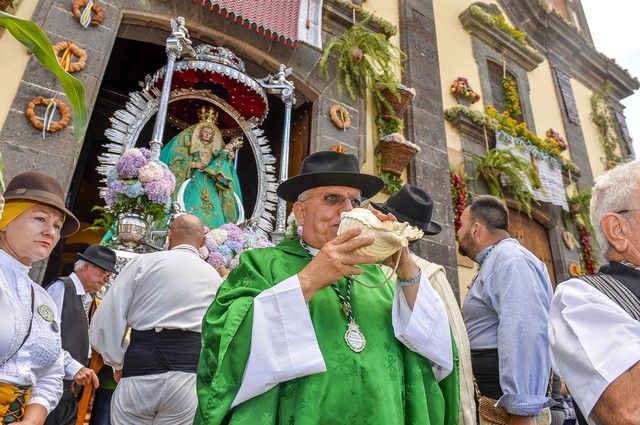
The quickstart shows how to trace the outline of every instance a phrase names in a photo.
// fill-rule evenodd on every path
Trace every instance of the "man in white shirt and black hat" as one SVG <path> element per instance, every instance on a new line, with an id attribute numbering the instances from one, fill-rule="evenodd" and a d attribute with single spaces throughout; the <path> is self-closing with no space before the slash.
<path id="1" fill-rule="evenodd" d="M 99 291 L 115 272 L 116 256 L 114 251 L 106 247 L 98 245 L 91 245 L 82 253 L 78 254 L 79 258 L 74 266 L 74 272 L 66 277 L 61 277 L 47 288 L 48 293 L 54 301 L 61 319 L 62 348 L 64 352 L 64 368 L 65 374 L 63 393 L 58 406 L 47 416 L 46 425 L 75 425 L 77 412 L 77 398 L 76 389 L 89 384 L 97 389 L 99 382 L 98 378 L 93 370 L 87 367 L 90 351 L 88 332 L 89 318 L 89 313 L 94 294 Z"/>

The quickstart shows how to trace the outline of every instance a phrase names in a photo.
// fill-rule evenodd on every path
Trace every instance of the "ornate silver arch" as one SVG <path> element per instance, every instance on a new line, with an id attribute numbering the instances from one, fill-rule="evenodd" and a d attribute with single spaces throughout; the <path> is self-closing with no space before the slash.
<path id="1" fill-rule="evenodd" d="M 263 130 L 259 128 L 257 120 L 246 120 L 232 107 L 222 99 L 206 90 L 181 89 L 172 91 L 169 96 L 169 103 L 186 99 L 199 99 L 216 105 L 229 115 L 236 121 L 248 140 L 252 150 L 258 175 L 256 202 L 252 214 L 248 220 L 251 227 L 266 237 L 273 229 L 273 222 L 278 199 L 276 192 L 277 184 L 275 164 L 276 160 L 272 154 L 269 142 L 263 134 Z M 157 87 L 147 85 L 142 91 L 131 93 L 124 109 L 116 111 L 110 119 L 111 127 L 105 131 L 105 135 L 111 142 L 103 144 L 107 151 L 98 157 L 99 162 L 98 171 L 103 177 L 100 181 L 105 185 L 107 172 L 113 167 L 125 150 L 136 146 L 136 142 L 146 124 L 159 110 L 161 92 Z M 103 197 L 107 186 L 100 186 L 100 192 Z"/>

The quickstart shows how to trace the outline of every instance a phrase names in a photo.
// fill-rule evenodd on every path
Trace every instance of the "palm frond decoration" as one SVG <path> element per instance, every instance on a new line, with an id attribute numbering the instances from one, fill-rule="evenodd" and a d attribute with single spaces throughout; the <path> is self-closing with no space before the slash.
<path id="1" fill-rule="evenodd" d="M 505 149 L 491 149 L 485 156 L 471 155 L 470 159 L 475 169 L 475 183 L 477 192 L 477 183 L 480 178 L 484 181 L 490 194 L 499 198 L 504 199 L 503 187 L 508 187 L 520 210 L 531 216 L 532 202 L 538 203 L 530 188 L 535 187 L 539 184 L 538 176 L 531 162 L 511 152 L 522 147 L 516 146 Z"/>

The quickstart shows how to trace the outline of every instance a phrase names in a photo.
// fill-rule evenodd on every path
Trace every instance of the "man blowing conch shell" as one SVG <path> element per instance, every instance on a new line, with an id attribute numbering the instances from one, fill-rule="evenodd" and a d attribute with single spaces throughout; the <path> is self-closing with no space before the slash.
<path id="1" fill-rule="evenodd" d="M 398 284 L 387 280 L 373 256 L 355 254 L 354 250 L 373 244 L 373 237 L 359 237 L 360 229 L 351 229 L 337 236 L 341 213 L 359 206 L 362 199 L 374 196 L 384 186 L 380 178 L 360 173 L 358 160 L 354 155 L 332 152 L 315 152 L 303 161 L 300 175 L 287 180 L 278 186 L 278 196 L 292 204 L 297 223 L 302 227 L 301 239 L 285 238 L 277 247 L 251 250 L 243 254 L 239 264 L 221 286 L 203 321 L 202 343 L 197 382 L 199 403 L 194 424 L 319 424 L 342 423 L 395 424 L 457 424 L 459 393 L 456 373 L 451 373 L 457 353 L 451 338 L 445 309 L 442 301 L 404 248 L 384 261 L 394 266 L 398 255 Z M 376 212 L 380 220 L 396 220 L 393 216 Z"/>

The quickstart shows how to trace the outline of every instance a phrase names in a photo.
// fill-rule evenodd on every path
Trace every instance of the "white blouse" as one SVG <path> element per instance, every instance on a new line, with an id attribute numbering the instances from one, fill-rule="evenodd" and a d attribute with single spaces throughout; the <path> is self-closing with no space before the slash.
<path id="1" fill-rule="evenodd" d="M 0 381 L 18 386 L 32 386 L 29 404 L 41 404 L 50 412 L 56 406 L 62 394 L 63 358 L 61 347 L 60 320 L 54 303 L 45 290 L 33 282 L 28 275 L 30 269 L 0 249 L 0 313 L 2 317 L 2 326 L 0 326 Z M 22 342 L 28 330 L 31 319 L 31 287 L 34 291 L 34 306 L 33 321 L 30 335 L 18 352 L 13 354 Z M 46 313 L 53 312 L 52 318 Z"/>

